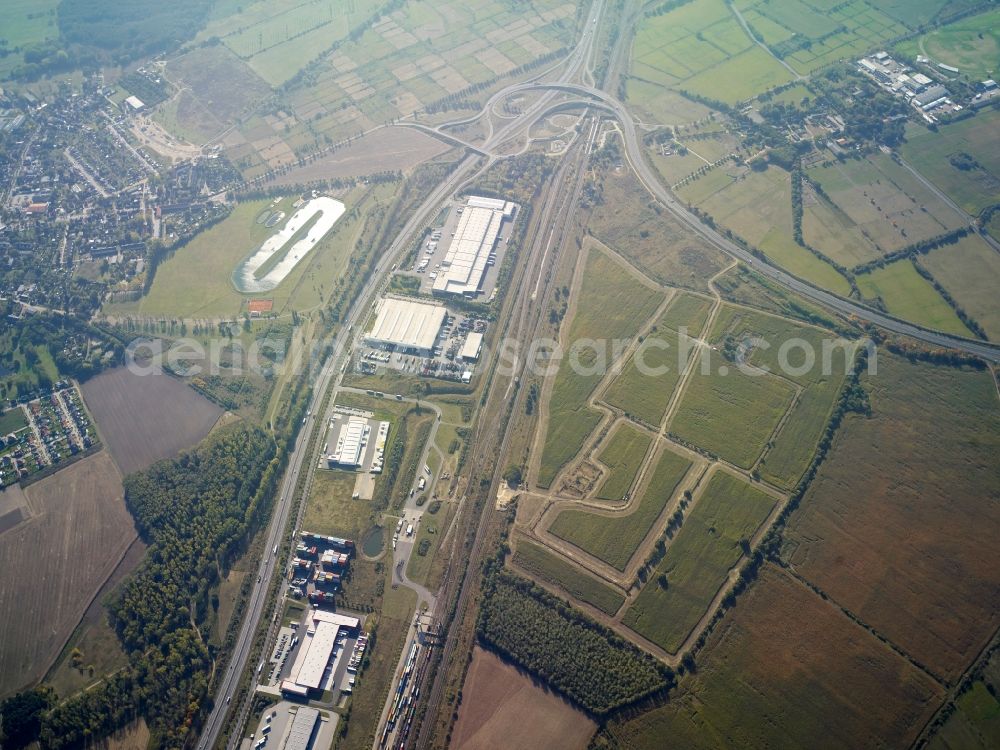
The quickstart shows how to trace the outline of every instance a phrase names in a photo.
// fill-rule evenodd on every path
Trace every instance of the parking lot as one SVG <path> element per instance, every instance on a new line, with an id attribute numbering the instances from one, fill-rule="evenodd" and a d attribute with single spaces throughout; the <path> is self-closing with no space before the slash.
<path id="1" fill-rule="evenodd" d="M 300 708 L 298 704 L 282 701 L 264 711 L 249 738 L 243 741 L 243 749 L 260 747 L 260 750 L 283 747 L 293 721 Z M 311 747 L 318 749 L 331 747 L 339 720 L 339 715 L 332 712 L 320 711 L 319 726 L 314 733 Z"/>

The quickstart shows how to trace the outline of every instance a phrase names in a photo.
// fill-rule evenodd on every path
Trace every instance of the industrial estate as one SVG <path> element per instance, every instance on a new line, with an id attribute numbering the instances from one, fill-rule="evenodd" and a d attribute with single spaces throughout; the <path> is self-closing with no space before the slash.
<path id="1" fill-rule="evenodd" d="M 1000 303 L 1000 8 L 991 0 L 580 0 L 398 0 L 112 3 L 105 0 L 13 0 L 0 25 L 0 261 L 0 746 L 6 749 L 397 750 L 881 747 L 985 750 L 1000 746 Z"/>

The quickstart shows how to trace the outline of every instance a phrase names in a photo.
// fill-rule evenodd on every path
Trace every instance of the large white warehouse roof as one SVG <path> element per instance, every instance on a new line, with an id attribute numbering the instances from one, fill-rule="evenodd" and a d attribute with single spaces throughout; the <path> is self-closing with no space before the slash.
<path id="1" fill-rule="evenodd" d="M 366 337 L 370 342 L 431 351 L 446 316 L 446 309 L 439 305 L 393 298 L 385 298 L 381 303 L 374 326 Z"/>

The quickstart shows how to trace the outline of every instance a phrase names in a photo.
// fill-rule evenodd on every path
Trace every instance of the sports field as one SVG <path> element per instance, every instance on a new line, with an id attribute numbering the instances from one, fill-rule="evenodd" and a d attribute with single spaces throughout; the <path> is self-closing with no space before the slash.
<path id="1" fill-rule="evenodd" d="M 584 572 L 579 567 L 568 562 L 538 545 L 520 538 L 512 561 L 526 572 L 562 590 L 571 597 L 594 607 L 612 616 L 624 602 L 624 596 L 597 579 Z"/>
<path id="2" fill-rule="evenodd" d="M 677 487 L 690 468 L 690 461 L 667 448 L 663 448 L 658 458 L 651 478 L 639 497 L 632 500 L 627 508 L 621 511 L 594 512 L 579 510 L 563 510 L 547 529 L 550 533 L 568 542 L 619 570 L 625 570 L 628 563 L 673 495 Z"/>
<path id="3" fill-rule="evenodd" d="M 613 721 L 608 732 L 615 740 L 613 746 L 645 750 L 661 750 L 667 737 L 672 746 L 701 750 L 723 747 L 909 747 L 944 695 L 942 687 L 837 609 L 776 567 L 767 564 L 754 585 L 714 631 L 697 658 L 697 672 L 687 675 L 665 705 L 632 719 Z"/>
<path id="4" fill-rule="evenodd" d="M 934 329 L 969 337 L 971 333 L 965 326 L 954 311 L 929 282 L 916 271 L 911 261 L 904 259 L 855 277 L 863 296 L 868 299 L 881 299 L 889 313 L 901 318 Z"/>
<path id="5" fill-rule="evenodd" d="M 716 471 L 684 521 L 679 533 L 667 547 L 667 553 L 622 619 L 625 625 L 672 653 L 679 649 L 688 635 L 708 609 L 711 602 L 726 580 L 728 573 L 744 554 L 746 545 L 774 507 L 774 499 L 727 472 Z"/>
<path id="6" fill-rule="evenodd" d="M 549 401 L 548 422 L 537 482 L 541 487 L 548 487 L 560 469 L 578 453 L 584 442 L 599 420 L 599 415 L 586 406 L 591 393 L 611 365 L 612 340 L 632 337 L 653 313 L 663 298 L 661 293 L 641 282 L 620 263 L 597 247 L 589 250 L 580 288 L 574 292 L 575 310 L 562 343 L 566 353 L 555 377 Z M 607 347 L 603 357 L 592 346 L 580 346 L 586 341 L 602 343 Z M 571 366 L 574 358 L 580 366 Z M 574 341 L 578 344 L 574 357 Z"/>
<path id="7" fill-rule="evenodd" d="M 717 352 L 702 351 L 679 406 L 667 429 L 680 438 L 748 470 L 756 461 L 793 400 L 795 389 L 790 383 L 771 374 L 753 375 L 742 372 L 732 363 L 728 362 Z"/>
<path id="8" fill-rule="evenodd" d="M 963 238 L 957 243 L 934 250 L 919 261 L 971 317 L 982 325 L 991 341 L 1000 339 L 1000 308 L 997 304 L 997 294 L 1000 287 L 1000 255 L 977 235 L 970 235 Z"/>
<path id="9" fill-rule="evenodd" d="M 936 63 L 943 63 L 956 68 L 973 80 L 981 80 L 995 77 L 1000 69 L 1000 10 L 990 10 L 982 13 L 966 17 L 920 36 L 897 45 L 898 50 L 913 60 L 919 55 L 926 55 Z"/>

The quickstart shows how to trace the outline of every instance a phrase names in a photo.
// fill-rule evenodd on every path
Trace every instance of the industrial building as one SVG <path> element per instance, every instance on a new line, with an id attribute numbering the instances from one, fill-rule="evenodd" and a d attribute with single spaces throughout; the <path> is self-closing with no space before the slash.
<path id="1" fill-rule="evenodd" d="M 470 362 L 478 361 L 481 354 L 483 343 L 483 334 L 478 332 L 473 331 L 468 334 L 460 354 L 462 360 Z"/>
<path id="2" fill-rule="evenodd" d="M 284 746 L 284 750 L 310 750 L 313 744 L 316 728 L 319 723 L 320 715 L 317 709 L 305 706 L 298 708 L 289 730 Z"/>
<path id="3" fill-rule="evenodd" d="M 381 301 L 374 325 L 364 338 L 370 346 L 396 349 L 422 356 L 430 356 L 448 311 L 443 306 L 423 302 L 387 297 Z"/>
<path id="4" fill-rule="evenodd" d="M 360 624 L 359 619 L 314 608 L 307 616 L 308 625 L 306 634 L 288 678 L 282 681 L 280 689 L 283 693 L 301 697 L 308 697 L 311 692 L 322 690 L 322 680 L 336 645 L 338 635 L 341 630 L 356 631 Z"/>
<path id="5" fill-rule="evenodd" d="M 496 260 L 492 257 L 504 221 L 512 218 L 515 204 L 502 200 L 470 195 L 464 208 L 458 210 L 462 212 L 446 254 L 432 286 L 432 292 L 436 295 L 457 295 L 473 298 L 478 294 L 487 269 Z"/>
<path id="6" fill-rule="evenodd" d="M 361 463 L 362 452 L 367 443 L 367 439 L 370 432 L 370 428 L 366 419 L 356 416 L 351 416 L 342 426 L 338 434 L 336 445 L 327 458 L 330 467 L 338 467 L 357 468 Z"/>

